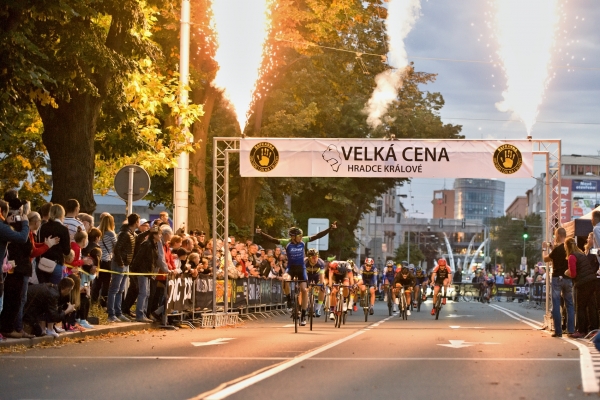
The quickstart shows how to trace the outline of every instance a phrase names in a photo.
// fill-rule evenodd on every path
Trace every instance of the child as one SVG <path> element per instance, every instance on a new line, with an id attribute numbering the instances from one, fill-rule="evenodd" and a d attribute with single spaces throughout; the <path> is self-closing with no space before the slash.
<path id="1" fill-rule="evenodd" d="M 95 327 L 87 322 L 90 307 L 91 287 L 100 266 L 102 252 L 99 244 L 102 234 L 100 230 L 96 228 L 91 228 L 88 236 L 89 240 L 88 246 L 87 246 L 82 249 L 82 255 L 92 261 L 83 265 L 80 278 L 81 278 L 81 283 L 79 289 L 80 303 L 80 307 L 77 311 L 76 321 L 84 328 L 88 329 L 92 329 Z"/>

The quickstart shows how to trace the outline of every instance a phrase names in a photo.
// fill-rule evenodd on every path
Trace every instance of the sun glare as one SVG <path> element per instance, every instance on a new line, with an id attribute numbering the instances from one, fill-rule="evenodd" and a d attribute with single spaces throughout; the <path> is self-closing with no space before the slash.
<path id="1" fill-rule="evenodd" d="M 246 117 L 259 71 L 263 52 L 263 46 L 269 29 L 268 6 L 269 0 L 213 0 L 212 9 L 214 17 L 214 25 L 217 33 L 218 47 L 215 58 L 219 65 L 219 70 L 213 83 L 217 87 L 224 89 L 226 96 L 233 106 L 241 129 L 243 131 L 247 121 Z"/>

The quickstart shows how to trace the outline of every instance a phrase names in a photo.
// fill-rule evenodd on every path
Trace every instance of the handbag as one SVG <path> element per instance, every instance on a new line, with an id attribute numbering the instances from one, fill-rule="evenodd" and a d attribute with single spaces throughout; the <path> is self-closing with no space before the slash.
<path id="1" fill-rule="evenodd" d="M 38 264 L 38 268 L 43 271 L 48 273 L 52 273 L 54 270 L 57 264 L 56 262 L 47 258 L 43 257 L 39 260 L 41 261 Z"/>

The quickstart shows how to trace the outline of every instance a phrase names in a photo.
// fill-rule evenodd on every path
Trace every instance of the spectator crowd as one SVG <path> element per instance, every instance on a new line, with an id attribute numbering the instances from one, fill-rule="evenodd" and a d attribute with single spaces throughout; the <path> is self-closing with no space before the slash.
<path id="1" fill-rule="evenodd" d="M 30 210 L 29 203 L 19 198 L 17 190 L 8 190 L 0 201 L 0 258 L 3 270 L 0 281 L 0 340 L 50 335 L 56 337 L 66 331 L 82 331 L 95 328 L 88 321 L 92 306 L 98 306 L 107 313 L 108 323 L 160 321 L 164 312 L 166 279 L 168 275 L 188 273 L 194 277 L 213 274 L 213 243 L 217 246 L 215 265 L 217 278 L 222 278 L 226 272 L 230 279 L 242 277 L 258 277 L 266 279 L 281 279 L 286 268 L 287 258 L 281 248 L 266 250 L 251 241 L 240 243 L 233 236 L 227 239 L 228 252 L 226 261 L 223 240 L 210 240 L 203 231 L 173 232 L 168 214 L 163 211 L 155 221 L 148 221 L 135 214 L 128 215 L 122 226 L 116 228 L 113 216 L 108 213 L 102 213 L 97 227 L 92 216 L 81 212 L 78 200 L 68 200 L 65 205 L 46 203 L 36 212 Z"/>

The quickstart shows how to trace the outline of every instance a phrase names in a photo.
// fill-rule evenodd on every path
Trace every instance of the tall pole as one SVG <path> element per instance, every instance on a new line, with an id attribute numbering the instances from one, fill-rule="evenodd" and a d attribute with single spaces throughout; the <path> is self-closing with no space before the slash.
<path id="1" fill-rule="evenodd" d="M 189 189 L 189 154 L 183 151 L 179 156 L 177 164 L 174 170 L 174 196 L 173 194 L 174 206 L 173 221 L 175 230 L 182 227 L 187 231 L 188 213 Z M 187 105 L 188 101 L 189 69 L 190 27 L 190 0 L 182 0 L 181 5 L 180 38 L 180 53 L 179 78 L 181 94 L 180 100 L 182 105 Z M 184 133 L 187 133 L 187 128 L 183 127 Z M 181 126 L 182 122 L 180 119 L 179 123 Z"/>

